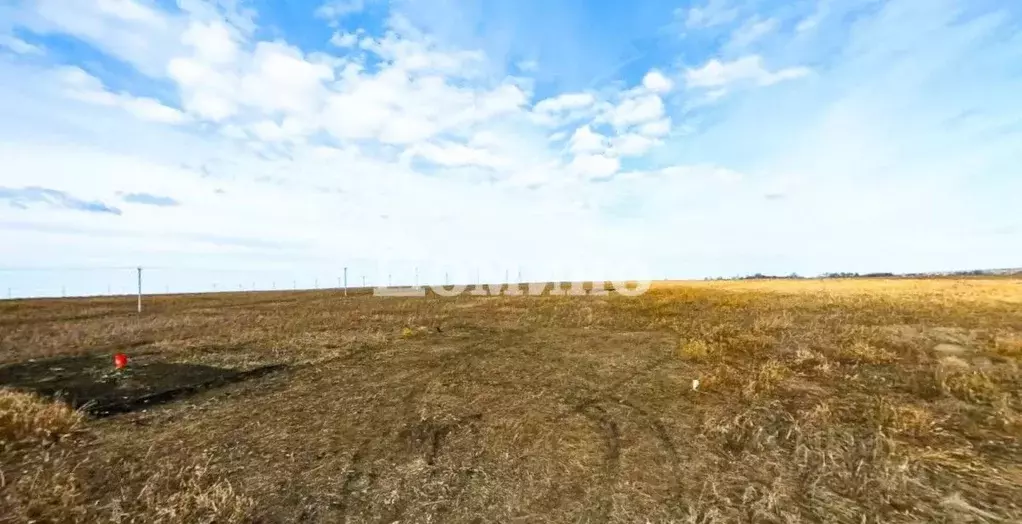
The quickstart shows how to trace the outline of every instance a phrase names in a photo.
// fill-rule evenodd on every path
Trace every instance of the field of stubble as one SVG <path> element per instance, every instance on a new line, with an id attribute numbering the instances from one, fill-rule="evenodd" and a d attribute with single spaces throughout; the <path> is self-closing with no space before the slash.
<path id="1" fill-rule="evenodd" d="M 0 391 L 0 522 L 1014 522 L 1022 518 L 1022 280 L 976 279 L 660 283 L 643 297 L 535 297 L 377 298 L 330 291 L 150 297 L 142 317 L 135 316 L 133 297 L 0 302 L 0 377 L 33 358 L 58 372 L 84 354 L 104 363 L 117 350 L 130 354 L 130 366 L 122 373 L 89 368 L 99 382 L 127 391 L 152 369 L 271 370 L 188 392 L 151 406 L 100 416 L 10 388 Z"/>

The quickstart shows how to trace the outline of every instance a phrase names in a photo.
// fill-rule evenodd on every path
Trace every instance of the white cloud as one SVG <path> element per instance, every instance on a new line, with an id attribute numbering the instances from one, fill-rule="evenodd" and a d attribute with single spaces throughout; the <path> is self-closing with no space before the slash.
<path id="1" fill-rule="evenodd" d="M 786 80 L 795 79 L 809 75 L 812 71 L 805 67 L 791 67 L 771 72 L 764 67 L 762 58 L 757 55 L 750 55 L 730 62 L 723 62 L 718 59 L 712 59 L 700 68 L 687 69 L 685 74 L 686 82 L 689 87 L 708 88 L 722 88 L 736 83 L 749 82 L 762 86 L 771 85 Z"/>
<path id="2" fill-rule="evenodd" d="M 572 172 L 586 179 L 599 179 L 611 177 L 620 169 L 620 162 L 618 158 L 603 155 L 595 154 L 593 155 L 583 155 L 577 156 L 568 164 L 568 169 Z"/>
<path id="3" fill-rule="evenodd" d="M 233 116 L 237 111 L 238 82 L 236 77 L 219 69 L 214 65 L 205 63 L 198 59 L 181 57 L 172 59 L 167 67 L 168 74 L 177 84 L 181 95 L 183 108 L 188 112 L 200 118 L 218 122 Z"/>
<path id="4" fill-rule="evenodd" d="M 624 128 L 629 126 L 657 120 L 664 116 L 665 109 L 661 98 L 653 93 L 626 98 L 613 108 L 605 118 L 617 128 Z"/>
<path id="5" fill-rule="evenodd" d="M 314 130 L 308 123 L 296 118 L 290 117 L 284 119 L 279 125 L 276 121 L 269 119 L 261 120 L 250 125 L 249 128 L 253 135 L 264 141 L 269 142 L 301 141 Z"/>
<path id="6" fill-rule="evenodd" d="M 43 34 L 68 34 L 83 40 L 111 55 L 132 64 L 144 73 L 153 76 L 162 76 L 167 60 L 177 52 L 180 45 L 180 37 L 184 22 L 181 18 L 157 10 L 145 3 L 134 0 L 105 0 L 93 2 L 69 2 L 62 0 L 39 0 L 31 4 L 31 11 L 19 13 L 19 18 L 30 30 Z"/>
<path id="7" fill-rule="evenodd" d="M 360 12 L 365 9 L 366 4 L 365 0 L 328 0 L 315 11 L 316 16 L 323 18 L 332 20 L 340 18 Z"/>
<path id="8" fill-rule="evenodd" d="M 777 26 L 777 20 L 773 18 L 761 19 L 754 17 L 745 22 L 744 24 L 734 30 L 728 43 L 728 46 L 733 49 L 744 49 L 766 36 L 775 30 Z"/>
<path id="9" fill-rule="evenodd" d="M 541 113 L 555 113 L 575 109 L 582 109 L 591 106 L 595 101 L 595 97 L 589 93 L 567 93 L 542 100 L 534 105 L 534 111 Z"/>
<path id="10" fill-rule="evenodd" d="M 184 32 L 181 38 L 181 42 L 193 50 L 196 58 L 206 63 L 220 65 L 233 63 L 237 58 L 239 53 L 238 36 L 229 26 L 220 22 L 207 22 L 193 21 Z"/>
<path id="11" fill-rule="evenodd" d="M 539 101 L 534 105 L 531 116 L 534 121 L 542 125 L 553 126 L 565 125 L 591 116 L 596 109 L 597 99 L 593 94 L 586 92 L 575 92 L 571 93 L 565 93 Z"/>
<path id="12" fill-rule="evenodd" d="M 645 155 L 651 149 L 661 143 L 659 140 L 638 134 L 630 133 L 614 137 L 611 141 L 610 154 L 622 157 L 630 156 L 632 157 Z"/>
<path id="13" fill-rule="evenodd" d="M 108 91 L 100 80 L 78 67 L 69 66 L 58 69 L 55 73 L 58 82 L 61 86 L 65 95 L 72 99 L 103 106 L 118 107 L 141 119 L 160 123 L 175 124 L 184 123 L 188 119 L 181 111 L 165 105 L 154 99 L 143 97 L 136 97 L 123 93 L 115 93 Z"/>
<path id="14" fill-rule="evenodd" d="M 507 165 L 507 161 L 482 148 L 447 142 L 429 143 L 417 145 L 405 151 L 406 158 L 416 156 L 439 166 L 450 167 L 456 167 L 473 166 L 487 168 L 500 168 Z"/>
<path id="15" fill-rule="evenodd" d="M 730 0 L 709 0 L 701 6 L 693 6 L 687 10 L 679 9 L 676 14 L 684 17 L 686 26 L 690 28 L 706 28 L 726 24 L 736 19 L 738 15 L 738 9 L 730 4 Z"/>
<path id="16" fill-rule="evenodd" d="M 580 127 L 574 132 L 569 141 L 569 150 L 574 154 L 602 152 L 607 148 L 608 142 L 608 138 L 604 135 L 593 131 L 588 124 Z"/>
<path id="17" fill-rule="evenodd" d="M 38 46 L 29 43 L 19 38 L 12 35 L 0 35 L 0 48 L 6 48 L 15 53 L 23 55 L 38 54 L 42 54 L 44 53 L 43 49 Z"/>
<path id="18" fill-rule="evenodd" d="M 650 71 L 643 77 L 642 84 L 645 88 L 655 93 L 665 93 L 670 91 L 673 87 L 673 82 L 665 76 L 658 70 L 654 69 Z"/>
<path id="19" fill-rule="evenodd" d="M 246 104 L 264 113 L 276 113 L 310 115 L 317 111 L 325 95 L 324 83 L 333 79 L 333 72 L 330 67 L 308 61 L 297 48 L 278 42 L 259 42 L 252 56 L 250 68 L 239 78 L 240 100 Z"/>
<path id="20" fill-rule="evenodd" d="M 146 25 L 159 25 L 162 21 L 162 17 L 153 9 L 134 0 L 96 0 L 95 4 L 98 10 L 103 13 L 126 21 L 133 22 L 142 23 Z"/>
<path id="21" fill-rule="evenodd" d="M 389 144 L 408 144 L 426 140 L 443 131 L 470 125 L 518 111 L 527 101 L 527 96 L 517 86 L 506 84 L 487 90 L 478 90 L 455 86 L 441 77 L 429 75 L 422 76 L 414 75 L 397 67 L 383 69 L 375 75 L 370 75 L 345 83 L 341 92 L 329 95 L 323 115 L 323 127 L 336 137 L 346 139 L 363 139 L 374 138 Z"/>
<path id="22" fill-rule="evenodd" d="M 641 125 L 638 129 L 638 134 L 649 137 L 662 137 L 670 133 L 671 126 L 671 122 L 670 118 L 663 118 L 663 119 L 652 121 Z"/>

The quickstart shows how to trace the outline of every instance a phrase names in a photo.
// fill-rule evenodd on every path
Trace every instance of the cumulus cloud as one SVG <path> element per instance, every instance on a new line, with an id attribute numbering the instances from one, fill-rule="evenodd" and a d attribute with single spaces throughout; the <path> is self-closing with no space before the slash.
<path id="1" fill-rule="evenodd" d="M 665 93 L 670 91 L 673 87 L 673 82 L 658 70 L 655 69 L 650 71 L 643 77 L 642 84 L 644 87 L 655 93 Z"/>
<path id="2" fill-rule="evenodd" d="M 574 154 L 600 152 L 605 150 L 608 144 L 608 138 L 601 134 L 594 132 L 588 124 L 578 128 L 572 135 L 569 141 L 569 150 Z"/>
<path id="3" fill-rule="evenodd" d="M 642 156 L 654 147 L 660 144 L 659 140 L 638 134 L 631 133 L 615 137 L 611 142 L 611 153 L 617 156 L 626 157 Z"/>
<path id="4" fill-rule="evenodd" d="M 634 125 L 658 120 L 664 116 L 665 108 L 662 99 L 654 94 L 645 94 L 626 97 L 606 114 L 604 118 L 617 128 L 623 128 Z"/>

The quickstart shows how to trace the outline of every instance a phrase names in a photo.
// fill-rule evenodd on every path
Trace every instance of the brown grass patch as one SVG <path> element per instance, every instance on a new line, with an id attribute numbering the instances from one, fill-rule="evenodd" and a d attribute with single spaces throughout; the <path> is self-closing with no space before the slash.
<path id="1" fill-rule="evenodd" d="M 0 387 L 0 447 L 5 448 L 42 443 L 56 442 L 72 434 L 81 428 L 84 418 L 83 414 L 61 402 L 48 400 L 35 395 Z"/>
<path id="2" fill-rule="evenodd" d="M 233 369 L 278 363 L 284 370 L 162 405 L 89 423 L 89 439 L 64 439 L 60 446 L 23 446 L 0 454 L 0 515 L 14 522 L 762 522 L 1022 522 L 1022 462 L 1018 450 L 1022 381 L 1013 341 L 1022 320 L 1017 280 L 887 280 L 846 281 L 659 283 L 641 297 L 600 296 L 372 298 L 368 293 L 296 292 L 151 297 L 141 317 L 130 298 L 0 302 L 0 358 L 4 363 L 56 355 L 128 353 L 133 362 L 199 363 Z M 933 351 L 940 342 L 973 348 L 955 355 Z"/>
<path id="3" fill-rule="evenodd" d="M 708 343 L 702 340 L 683 340 L 679 342 L 678 354 L 681 358 L 686 360 L 701 361 L 710 357 L 714 352 L 713 347 Z"/>
<path id="4" fill-rule="evenodd" d="M 849 345 L 841 347 L 837 353 L 840 359 L 862 364 L 887 364 L 896 361 L 896 355 L 890 351 L 880 347 L 861 341 L 857 341 Z"/>
<path id="5" fill-rule="evenodd" d="M 999 355 L 1018 359 L 1022 359 L 1022 337 L 1016 336 L 995 337 L 994 352 Z"/>
<path id="6" fill-rule="evenodd" d="M 940 389 L 946 393 L 965 401 L 991 403 L 1000 397 L 1001 391 L 997 385 L 985 372 L 976 370 L 962 370 L 938 369 L 935 379 Z"/>

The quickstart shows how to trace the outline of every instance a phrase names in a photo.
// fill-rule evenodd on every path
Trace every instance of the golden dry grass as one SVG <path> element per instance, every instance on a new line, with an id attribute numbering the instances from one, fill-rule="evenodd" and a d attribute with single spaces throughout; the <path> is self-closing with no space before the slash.
<path id="1" fill-rule="evenodd" d="M 1022 385 L 1016 341 L 1022 340 L 1022 287 L 1012 279 L 661 282 L 643 297 L 540 297 L 376 298 L 327 292 L 233 294 L 152 298 L 145 314 L 137 319 L 128 300 L 17 301 L 0 305 L 0 358 L 9 363 L 46 356 L 128 351 L 135 366 L 157 361 L 200 363 L 242 369 L 278 362 L 288 370 L 205 393 L 154 409 L 85 423 L 86 434 L 43 447 L 22 447 L 0 456 L 0 514 L 12 522 L 495 522 L 1009 522 L 1022 520 Z"/>
<path id="2" fill-rule="evenodd" d="M 63 403 L 41 398 L 33 394 L 0 388 L 0 449 L 8 450 L 16 446 L 55 442 L 69 436 L 82 426 L 85 418 L 82 414 Z"/>

